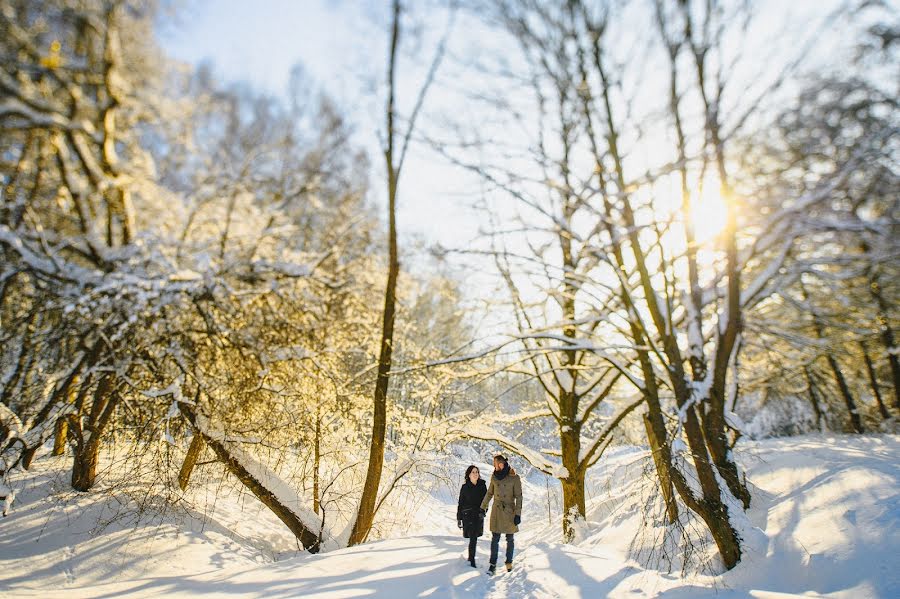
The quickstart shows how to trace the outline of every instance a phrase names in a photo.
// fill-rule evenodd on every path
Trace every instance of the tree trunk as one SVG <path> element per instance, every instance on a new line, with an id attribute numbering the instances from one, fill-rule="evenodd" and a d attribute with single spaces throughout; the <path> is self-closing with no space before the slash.
<path id="1" fill-rule="evenodd" d="M 195 433 L 193 437 L 184 461 L 178 475 L 178 483 L 182 491 L 186 490 L 188 484 L 193 470 L 205 445 L 202 435 Z"/>
<path id="2" fill-rule="evenodd" d="M 654 433 L 649 417 L 646 413 L 643 418 L 647 435 L 651 450 L 651 454 L 653 458 L 666 508 L 667 517 L 669 524 L 674 524 L 677 520 L 679 515 L 677 504 L 675 500 L 669 469 L 663 461 L 661 443 Z"/>
<path id="3" fill-rule="evenodd" d="M 704 437 L 711 457 L 719 474 L 723 479 L 733 495 L 740 500 L 745 510 L 750 508 L 750 494 L 740 477 L 736 463 L 732 460 L 725 429 L 725 422 L 722 412 L 716 408 L 712 408 L 704 413 L 703 422 Z"/>
<path id="4" fill-rule="evenodd" d="M 586 509 L 585 500 L 585 478 L 584 473 L 579 469 L 569 472 L 569 476 L 561 481 L 563 500 L 563 508 L 564 512 L 563 523 L 564 542 L 569 543 L 574 542 L 574 525 L 578 520 L 583 520 Z"/>
<path id="5" fill-rule="evenodd" d="M 571 543 L 574 539 L 573 525 L 577 520 L 584 519 L 586 511 L 585 496 L 585 473 L 579 464 L 580 442 L 580 434 L 577 428 L 570 425 L 565 425 L 560 432 L 562 465 L 567 471 L 567 477 L 561 480 L 563 499 L 563 534 L 565 543 Z"/>
<path id="6" fill-rule="evenodd" d="M 37 446 L 26 448 L 22 453 L 21 463 L 24 470 L 28 470 L 32 463 L 34 457 L 36 453 L 40 446 L 36 445 Z"/>
<path id="7" fill-rule="evenodd" d="M 5 385 L 0 390 L 0 402 L 8 406 L 12 397 L 16 394 L 21 381 L 25 378 L 29 363 L 32 358 L 31 343 L 31 336 L 25 336 L 22 341 L 15 367 L 12 374 L 8 378 Z M 30 328 L 34 324 L 36 317 L 32 316 L 29 320 L 28 327 Z"/>
<path id="8" fill-rule="evenodd" d="M 54 448 L 51 455 L 56 456 L 64 455 L 68 436 L 68 422 L 65 417 L 56 419 L 55 430 Z M 64 386 L 64 390 L 67 402 L 72 405 L 75 402 L 78 391 L 78 386 L 79 376 L 75 373 Z"/>
<path id="9" fill-rule="evenodd" d="M 692 456 L 703 497 L 700 503 L 703 507 L 699 514 L 709 526 L 726 567 L 730 569 L 740 561 L 741 552 L 739 536 L 731 525 L 727 507 L 722 500 L 720 487 L 707 453 L 707 448 L 699 421 L 693 408 L 688 408 L 686 415 L 684 430 Z"/>
<path id="10" fill-rule="evenodd" d="M 313 479 L 313 510 L 316 514 L 320 514 L 320 480 L 321 442 L 321 407 L 317 405 L 317 411 L 315 427 L 314 450 Z"/>
<path id="11" fill-rule="evenodd" d="M 893 332 L 885 312 L 878 316 L 881 333 L 881 337 L 889 363 L 891 372 L 894 391 L 894 406 L 896 410 L 900 411 L 900 364 L 894 343 L 894 337 Z"/>
<path id="12" fill-rule="evenodd" d="M 373 422 L 368 467 L 358 510 L 348 543 L 352 546 L 364 542 L 372 528 L 384 460 L 389 374 L 392 362 L 392 344 L 395 316 L 396 290 L 399 267 L 397 244 L 396 213 L 397 178 L 399 174 L 394 161 L 394 95 L 395 91 L 394 74 L 399 36 L 400 0 L 394 0 L 388 74 L 389 86 L 389 96 L 387 110 L 387 146 L 384 152 L 388 177 L 389 259 L 383 318 L 382 336 L 373 402 Z"/>
<path id="13" fill-rule="evenodd" d="M 816 420 L 816 427 L 821 433 L 825 430 L 823 426 L 825 422 L 823 419 L 824 415 L 816 395 L 814 382 L 808 367 L 804 366 L 804 371 L 807 383 L 807 390 Z"/>
<path id="14" fill-rule="evenodd" d="M 66 446 L 66 440 L 68 432 L 67 422 L 65 418 L 59 418 L 55 424 L 55 429 L 54 446 L 51 455 L 54 456 L 60 456 L 64 455 Z"/>
<path id="15" fill-rule="evenodd" d="M 882 418 L 887 419 L 891 417 L 884 403 L 882 398 L 875 368 L 867 349 L 865 343 L 861 341 L 860 346 L 862 350 L 872 391 L 877 403 Z"/>
<path id="16" fill-rule="evenodd" d="M 883 342 L 886 350 L 891 370 L 895 397 L 894 406 L 896 410 L 900 411 L 900 362 L 894 346 L 893 331 L 885 319 L 883 326 L 882 335 Z"/>
<path id="17" fill-rule="evenodd" d="M 74 458 L 72 473 L 72 486 L 75 490 L 84 492 L 89 490 L 95 483 L 102 437 L 119 401 L 119 397 L 115 389 L 116 380 L 113 374 L 105 373 L 101 377 L 94 392 L 93 400 L 83 430 L 78 416 L 71 417 L 68 424 L 73 425 L 75 441 Z"/>
<path id="18" fill-rule="evenodd" d="M 99 435 L 95 438 L 93 437 L 76 449 L 74 459 L 71 482 L 73 489 L 83 492 L 90 490 L 96 482 L 97 469 L 99 458 L 99 452 L 100 446 Z"/>
<path id="19" fill-rule="evenodd" d="M 705 444 L 697 417 L 692 407 L 687 409 L 684 427 L 701 487 L 702 499 L 698 499 L 684 475 L 673 463 L 671 451 L 667 443 L 660 443 L 660 461 L 668 471 L 670 480 L 684 503 L 704 521 L 710 531 L 725 566 L 729 570 L 735 567 L 741 558 L 740 538 L 730 523 L 727 507 L 721 500 L 720 492 L 712 466 L 707 457 Z M 658 396 L 647 397 L 648 405 L 648 417 L 653 433 L 658 440 L 666 438 L 666 431 Z"/>
<path id="20" fill-rule="evenodd" d="M 893 330 L 890 324 L 889 316 L 891 312 L 889 303 L 884 296 L 876 272 L 869 272 L 869 292 L 878 307 L 877 322 L 881 338 L 890 367 L 894 392 L 894 408 L 900 411 L 900 359 L 897 354 L 895 346 Z M 864 253 L 869 251 L 868 245 L 864 243 L 862 249 Z"/>
<path id="21" fill-rule="evenodd" d="M 200 436 L 230 472 L 243 484 L 291 530 L 304 548 L 311 553 L 318 553 L 320 541 L 316 533 L 306 527 L 298 515 L 286 505 L 271 491 L 230 452 L 226 444 L 205 434 L 201 429 L 196 426 L 196 416 L 191 407 L 186 404 L 179 402 L 179 409 L 193 427 L 195 435 Z"/>
<path id="22" fill-rule="evenodd" d="M 850 417 L 851 426 L 856 433 L 863 434 L 865 430 L 862 424 L 856 403 L 847 384 L 844 376 L 837 361 L 832 354 L 828 354 L 827 360 L 845 403 Z"/>
<path id="23" fill-rule="evenodd" d="M 864 430 L 855 401 L 846 382 L 845 378 L 836 359 L 830 350 L 826 357 L 828 363 L 846 406 L 850 417 L 851 426 L 854 431 L 861 434 Z M 823 326 L 821 320 L 812 307 L 810 307 L 810 311 L 816 336 L 820 341 L 826 338 Z M 809 302 L 809 295 L 801 280 L 800 286 L 803 297 L 805 301 Z"/>
<path id="24" fill-rule="evenodd" d="M 206 442 L 229 471 L 237 478 L 292 531 L 301 543 L 303 547 L 311 553 L 317 553 L 319 549 L 319 538 L 314 532 L 307 528 L 296 514 L 259 481 L 236 459 L 231 455 L 223 444 L 206 436 Z"/>

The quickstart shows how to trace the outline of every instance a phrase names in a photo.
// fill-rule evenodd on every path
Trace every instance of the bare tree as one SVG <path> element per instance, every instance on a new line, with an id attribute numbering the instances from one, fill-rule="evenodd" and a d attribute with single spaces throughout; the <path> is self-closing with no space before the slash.
<path id="1" fill-rule="evenodd" d="M 396 215 L 398 186 L 404 162 L 418 115 L 444 54 L 444 46 L 449 29 L 439 44 L 425 80 L 418 93 L 414 107 L 402 135 L 397 122 L 396 99 L 396 75 L 401 37 L 402 4 L 400 0 L 393 0 L 391 7 L 391 19 L 387 74 L 387 94 L 383 151 L 387 176 L 388 224 L 388 273 L 385 291 L 381 339 L 373 400 L 372 431 L 367 471 L 358 510 L 349 539 L 349 545 L 355 545 L 365 541 L 373 525 L 384 461 L 385 437 L 387 426 L 387 403 L 393 348 L 398 276 L 400 271 L 398 252 Z"/>

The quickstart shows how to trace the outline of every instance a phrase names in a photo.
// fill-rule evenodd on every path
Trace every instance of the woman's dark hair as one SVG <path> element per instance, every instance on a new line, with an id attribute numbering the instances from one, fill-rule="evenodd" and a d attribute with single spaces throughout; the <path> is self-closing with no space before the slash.
<path id="1" fill-rule="evenodd" d="M 475 465 L 471 465 L 466 469 L 465 476 L 465 481 L 469 481 L 469 476 L 473 469 L 477 469 L 479 468 Z M 479 470 L 479 475 L 480 473 L 480 468 Z"/>

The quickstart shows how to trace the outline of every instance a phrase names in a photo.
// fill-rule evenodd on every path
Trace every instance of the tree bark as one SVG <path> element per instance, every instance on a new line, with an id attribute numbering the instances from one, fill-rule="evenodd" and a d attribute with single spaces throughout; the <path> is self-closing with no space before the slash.
<path id="1" fill-rule="evenodd" d="M 319 403 L 317 410 L 315 427 L 314 450 L 313 477 L 313 510 L 316 514 L 320 514 L 320 477 L 321 445 L 321 406 Z"/>
<path id="2" fill-rule="evenodd" d="M 896 410 L 900 411 L 900 360 L 896 352 L 893 330 L 888 319 L 886 311 L 882 311 L 878 316 L 880 332 L 882 341 L 890 367 L 894 392 L 894 406 Z M 882 304 L 884 303 L 879 291 L 879 296 Z"/>
<path id="3" fill-rule="evenodd" d="M 827 360 L 846 406 L 850 417 L 851 426 L 855 433 L 861 434 L 865 432 L 858 410 L 856 403 L 851 392 L 840 367 L 835 357 L 829 353 Z"/>
<path id="4" fill-rule="evenodd" d="M 855 432 L 860 434 L 865 432 L 858 411 L 856 404 L 839 364 L 830 349 L 826 359 L 828 363 L 848 411 L 850 419 L 851 427 Z M 811 306 L 810 311 L 812 318 L 812 322 L 817 339 L 822 340 L 826 338 L 822 323 L 818 315 Z M 805 301 L 809 302 L 809 294 L 801 281 L 800 288 Z"/>
<path id="5" fill-rule="evenodd" d="M 574 524 L 579 520 L 583 520 L 586 509 L 585 500 L 585 479 L 584 472 L 579 469 L 573 472 L 571 470 L 567 478 L 561 480 L 562 491 L 563 495 L 563 524 L 564 542 L 569 543 L 574 542 Z"/>
<path id="6" fill-rule="evenodd" d="M 73 429 L 75 439 L 74 458 L 71 483 L 73 488 L 78 491 L 85 492 L 91 489 L 96 481 L 97 469 L 102 438 L 120 399 L 115 389 L 115 377 L 108 373 L 102 375 L 95 390 L 90 412 L 83 429 L 79 416 L 75 415 L 69 419 L 69 425 Z"/>
<path id="7" fill-rule="evenodd" d="M 685 41 L 690 45 L 694 55 L 697 78 L 697 85 L 705 110 L 705 125 L 710 146 L 714 153 L 720 188 L 720 194 L 726 206 L 726 225 L 723 232 L 726 254 L 727 293 L 726 298 L 727 307 L 724 312 L 719 311 L 719 318 L 725 320 L 724 330 L 718 335 L 709 400 L 701 411 L 705 441 L 717 470 L 734 496 L 740 499 L 745 510 L 750 507 L 750 494 L 740 477 L 736 463 L 732 460 L 726 432 L 725 403 L 727 375 L 732 353 L 740 350 L 738 339 L 743 327 L 741 296 L 741 268 L 738 263 L 736 234 L 737 230 L 737 209 L 734 195 L 726 167 L 723 142 L 721 138 L 719 108 L 721 100 L 721 89 L 716 89 L 710 98 L 707 91 L 707 51 L 696 47 L 691 36 L 692 18 L 689 9 L 682 5 L 686 24 Z"/>
<path id="8" fill-rule="evenodd" d="M 667 517 L 670 524 L 674 524 L 677 520 L 679 515 L 677 504 L 675 500 L 672 483 L 668 467 L 663 463 L 661 442 L 657 438 L 652 427 L 649 416 L 645 414 L 643 419 L 654 462 L 666 508 Z"/>
<path id="9" fill-rule="evenodd" d="M 367 471 L 359 506 L 348 543 L 352 546 L 364 542 L 372 528 L 384 460 L 389 374 L 392 362 L 392 345 L 395 316 L 396 290 L 399 268 L 396 223 L 396 203 L 398 171 L 395 166 L 394 151 L 395 132 L 394 117 L 395 72 L 397 49 L 400 32 L 400 15 L 401 9 L 399 0 L 394 0 L 392 7 L 392 27 L 388 71 L 389 95 L 387 107 L 387 145 L 385 151 L 385 159 L 388 177 L 389 259 L 383 318 L 382 335 L 373 402 L 373 422 Z"/>
<path id="10" fill-rule="evenodd" d="M 71 483 L 73 489 L 83 492 L 90 490 L 96 482 L 97 468 L 99 460 L 100 442 L 92 439 L 75 451 Z"/>
<path id="11" fill-rule="evenodd" d="M 876 272 L 869 270 L 869 293 L 875 302 L 878 309 L 877 314 L 877 322 L 880 336 L 890 366 L 894 395 L 894 407 L 900 412 L 900 359 L 897 354 L 895 346 L 894 335 L 889 319 L 890 309 L 889 303 L 885 298 Z M 869 251 L 868 244 L 863 243 L 862 249 L 865 254 Z"/>
<path id="12" fill-rule="evenodd" d="M 684 427 L 701 487 L 702 498 L 698 499 L 684 474 L 673 464 L 671 450 L 668 443 L 660 443 L 659 459 L 669 474 L 669 478 L 685 505 L 700 517 L 708 527 L 726 568 L 730 570 L 740 562 L 742 552 L 740 544 L 740 538 L 730 523 L 727 507 L 721 500 L 720 491 L 715 479 L 713 468 L 708 459 L 699 423 L 692 407 L 687 409 Z M 648 417 L 653 433 L 657 440 L 666 439 L 666 431 L 658 395 L 647 395 Z"/>
<path id="13" fill-rule="evenodd" d="M 64 455 L 68 436 L 68 421 L 65 417 L 57 419 L 55 426 L 55 431 L 54 448 L 51 455 L 56 456 Z M 78 376 L 76 373 L 65 386 L 65 392 L 68 404 L 74 403 L 77 395 L 78 387 Z"/>
<path id="14" fill-rule="evenodd" d="M 68 431 L 68 426 L 65 418 L 61 418 L 56 421 L 55 428 L 54 446 L 51 455 L 54 456 L 61 456 L 65 454 L 66 442 Z"/>
<path id="15" fill-rule="evenodd" d="M 804 371 L 807 384 L 807 390 L 816 420 L 816 427 L 820 432 L 824 432 L 823 423 L 824 425 L 824 415 L 815 392 L 815 387 L 811 372 L 807 366 L 804 366 Z"/>
<path id="16" fill-rule="evenodd" d="M 22 467 L 25 471 L 29 469 L 36 454 L 37 450 L 40 446 L 26 447 L 22 453 L 21 462 Z"/>
<path id="17" fill-rule="evenodd" d="M 749 491 L 741 480 L 737 466 L 730 456 L 730 448 L 726 433 L 724 415 L 719 406 L 700 413 L 703 417 L 703 427 L 704 437 L 711 457 L 719 474 L 724 480 L 731 493 L 741 501 L 745 510 L 749 508 L 751 497 Z"/>
<path id="18" fill-rule="evenodd" d="M 871 388 L 882 418 L 886 419 L 890 418 L 890 414 L 885 405 L 882 398 L 876 371 L 873 363 L 866 347 L 865 342 L 861 341 L 860 343 L 869 378 Z"/>
<path id="19" fill-rule="evenodd" d="M 209 436 L 196 426 L 196 416 L 191 407 L 184 403 L 179 402 L 179 409 L 194 429 L 195 435 L 200 436 L 230 472 L 243 484 L 291 530 L 304 548 L 311 553 L 318 553 L 320 546 L 320 541 L 317 534 L 311 530 L 305 525 L 297 514 L 286 505 L 245 467 L 240 461 L 232 455 L 225 443 Z"/>
<path id="20" fill-rule="evenodd" d="M 193 470 L 205 446 L 205 442 L 202 435 L 195 433 L 193 437 L 184 461 L 178 475 L 178 483 L 182 491 L 186 490 L 188 484 Z"/>
<path id="21" fill-rule="evenodd" d="M 580 444 L 580 431 L 567 423 L 560 432 L 562 465 L 567 471 L 567 477 L 561 480 L 563 496 L 563 533 L 565 542 L 570 543 L 574 540 L 573 524 L 580 519 L 584 519 L 586 511 L 585 492 L 585 472 L 579 462 Z"/>

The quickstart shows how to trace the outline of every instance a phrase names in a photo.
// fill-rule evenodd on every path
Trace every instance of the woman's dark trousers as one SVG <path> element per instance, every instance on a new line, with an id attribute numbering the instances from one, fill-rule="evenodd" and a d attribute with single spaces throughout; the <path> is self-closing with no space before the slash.
<path id="1" fill-rule="evenodd" d="M 477 537 L 472 535 L 469 539 L 468 559 L 471 561 L 475 559 L 476 548 L 477 544 Z"/>
<path id="2" fill-rule="evenodd" d="M 490 564 L 496 565 L 499 551 L 499 544 L 501 533 L 493 532 L 492 536 L 490 554 Z M 506 534 L 506 563 L 512 563 L 514 548 L 514 534 Z"/>

